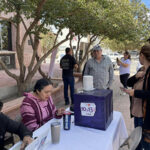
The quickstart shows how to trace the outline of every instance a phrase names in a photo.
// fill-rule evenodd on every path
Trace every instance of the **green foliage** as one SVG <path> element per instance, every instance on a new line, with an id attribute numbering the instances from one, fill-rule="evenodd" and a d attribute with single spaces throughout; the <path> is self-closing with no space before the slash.
<path id="1" fill-rule="evenodd" d="M 134 23 L 133 25 L 130 24 L 129 26 L 127 23 L 127 30 L 128 28 L 130 32 L 131 33 L 124 36 L 125 38 L 122 40 L 116 38 L 112 40 L 111 38 L 107 39 L 103 41 L 105 46 L 105 47 L 109 47 L 111 49 L 115 51 L 131 50 L 135 50 L 135 49 L 139 50 L 143 44 L 145 44 L 147 39 L 150 37 L 150 21 L 149 16 L 150 10 L 146 8 L 146 6 L 139 0 L 132 0 L 130 3 L 130 5 Z M 122 26 L 120 23 L 120 27 L 122 28 Z M 124 21 L 124 17 L 123 20 L 121 21 Z M 119 36 L 120 38 L 120 35 Z"/>
<path id="2" fill-rule="evenodd" d="M 41 33 L 40 38 L 41 36 L 41 43 L 40 41 L 41 45 L 43 54 L 44 54 L 50 49 L 53 47 L 55 39 L 55 35 L 51 32 L 49 32 L 46 34 Z"/>

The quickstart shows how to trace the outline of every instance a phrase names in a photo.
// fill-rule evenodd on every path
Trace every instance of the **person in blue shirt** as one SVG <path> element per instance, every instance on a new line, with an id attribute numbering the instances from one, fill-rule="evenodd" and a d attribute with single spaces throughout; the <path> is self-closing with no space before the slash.
<path id="1" fill-rule="evenodd" d="M 120 81 L 125 89 L 126 87 L 127 89 L 127 81 L 130 75 L 130 68 L 131 60 L 130 55 L 128 51 L 125 51 L 124 53 L 124 57 L 123 57 L 120 59 L 117 58 L 117 63 L 120 67 L 119 66 L 120 77 Z"/>

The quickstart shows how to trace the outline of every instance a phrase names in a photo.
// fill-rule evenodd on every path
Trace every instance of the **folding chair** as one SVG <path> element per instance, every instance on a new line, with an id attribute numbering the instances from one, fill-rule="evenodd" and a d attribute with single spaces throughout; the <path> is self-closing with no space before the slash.
<path id="1" fill-rule="evenodd" d="M 120 147 L 119 150 L 127 150 L 127 149 L 124 148 L 128 148 L 128 150 L 133 150 L 135 150 L 140 142 L 142 137 L 142 128 L 140 127 L 136 127 L 131 133 L 130 135 L 124 142 Z"/>

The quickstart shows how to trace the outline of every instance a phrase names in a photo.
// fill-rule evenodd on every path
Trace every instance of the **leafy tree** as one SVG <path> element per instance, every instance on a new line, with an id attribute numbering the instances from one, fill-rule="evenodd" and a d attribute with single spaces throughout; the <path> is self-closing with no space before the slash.
<path id="1" fill-rule="evenodd" d="M 88 53 L 89 55 L 91 45 L 99 38 L 100 42 L 108 38 L 112 40 L 125 41 L 123 40 L 129 39 L 133 39 L 135 35 L 137 28 L 134 22 L 135 21 L 130 2 L 127 0 L 121 0 L 123 1 L 117 0 L 113 0 L 111 1 L 96 1 L 86 4 L 88 8 L 88 10 L 93 12 L 94 16 L 90 16 L 86 14 L 82 23 L 89 31 L 90 32 L 89 37 L 89 42 L 87 47 L 86 48 L 85 52 L 83 52 L 83 56 L 80 62 L 79 63 L 79 70 L 81 70 L 81 66 L 87 57 Z M 76 55 L 76 59 L 79 60 L 78 58 L 79 56 L 77 55 L 79 52 L 80 44 L 82 37 L 87 36 L 87 34 L 80 32 L 80 34 L 76 32 L 74 33 L 76 34 L 78 38 Z M 84 24 L 85 20 L 89 23 L 88 24 Z M 71 40 L 70 41 L 70 45 L 72 45 Z M 74 21 L 72 17 L 72 21 Z M 81 15 L 77 16 L 80 17 L 80 16 Z M 99 43 L 94 43 L 97 44 Z"/>
<path id="2" fill-rule="evenodd" d="M 42 52 L 44 54 L 46 54 L 47 51 L 53 47 L 55 39 L 56 38 L 54 33 L 50 32 L 49 32 L 45 34 L 41 33 L 40 38 L 41 36 L 41 40 L 40 40 Z"/>
<path id="3" fill-rule="evenodd" d="M 4 63 L 0 60 L 0 64 L 7 74 L 11 77 L 15 79 L 17 83 L 18 89 L 20 95 L 26 90 L 28 83 L 30 83 L 32 78 L 38 69 L 40 69 L 40 66 L 43 60 L 47 57 L 48 57 L 51 52 L 60 45 L 72 37 L 72 32 L 89 32 L 89 29 L 86 29 L 86 27 L 82 27 L 82 25 L 78 25 L 79 21 L 77 22 L 75 26 L 71 25 L 71 21 L 72 15 L 74 20 L 78 20 L 79 19 L 76 12 L 80 10 L 83 14 L 87 11 L 86 7 L 83 8 L 82 1 L 74 0 L 24 0 L 26 1 L 18 0 L 0 0 L 1 5 L 0 6 L 0 12 L 6 13 L 12 13 L 15 15 L 12 17 L 8 19 L 15 25 L 17 31 L 16 38 L 16 50 L 18 62 L 19 63 L 20 73 L 21 74 L 17 75 L 8 70 Z M 53 46 L 44 54 L 40 57 L 38 54 L 37 50 L 39 43 L 41 33 L 48 33 L 48 29 L 44 27 L 49 25 L 54 25 L 58 30 Z M 24 48 L 27 37 L 31 37 L 30 38 L 33 51 L 31 62 L 27 68 L 24 64 Z M 70 29 L 65 39 L 64 39 L 58 43 L 56 42 L 59 35 L 64 27 L 68 27 Z M 22 39 L 20 39 L 20 26 L 21 22 L 23 24 L 26 31 L 25 32 Z M 30 20 L 30 25 L 28 26 L 27 27 L 26 20 Z"/>
<path id="4" fill-rule="evenodd" d="M 139 50 L 144 43 L 146 43 L 146 41 L 150 36 L 150 21 L 149 16 L 150 10 L 146 8 L 146 6 L 139 0 L 132 0 L 130 6 L 131 4 L 132 12 L 132 13 L 134 17 L 134 22 L 135 30 L 131 31 L 133 34 L 132 38 L 127 38 L 123 40 L 117 39 L 106 39 L 104 42 L 105 47 L 109 47 L 111 49 L 115 51 L 134 50 Z"/>
<path id="5" fill-rule="evenodd" d="M 0 61 L 0 64 L 5 71 L 8 75 L 16 80 L 18 88 L 18 92 L 20 95 L 26 90 L 27 86 L 31 81 L 31 80 L 38 69 L 42 73 L 40 66 L 43 60 L 50 55 L 52 51 L 58 47 L 63 43 L 73 37 L 73 33 L 78 34 L 86 35 L 88 34 L 92 34 L 96 33 L 91 26 L 95 26 L 99 21 L 99 17 L 97 14 L 96 6 L 97 2 L 93 6 L 93 1 L 87 0 L 23 0 L 0 0 L 1 5 L 0 6 L 0 13 L 2 12 L 6 14 L 11 12 L 13 15 L 9 20 L 15 25 L 16 29 L 16 52 L 19 65 L 20 73 L 19 75 L 15 74 L 8 70 L 3 61 Z M 37 50 L 41 37 L 41 33 L 46 34 L 48 31 L 48 29 L 44 27 L 50 25 L 54 25 L 58 30 L 53 45 L 46 53 L 39 57 Z M 32 58 L 28 67 L 25 66 L 24 61 L 24 57 L 25 43 L 28 37 L 30 38 L 32 47 Z M 61 33 L 63 28 L 69 28 L 69 32 L 66 37 L 66 38 L 58 43 L 56 42 L 58 37 Z M 23 25 L 25 29 L 25 32 L 22 39 L 20 37 L 20 24 L 24 24 Z M 88 19 L 84 19 L 89 16 L 91 20 L 90 24 L 88 25 L 89 22 Z M 26 21 L 30 21 L 30 25 L 26 25 Z"/>

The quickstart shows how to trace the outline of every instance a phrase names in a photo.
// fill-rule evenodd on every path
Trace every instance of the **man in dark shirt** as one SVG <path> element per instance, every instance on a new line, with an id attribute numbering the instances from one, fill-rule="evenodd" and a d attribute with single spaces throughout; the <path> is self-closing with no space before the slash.
<path id="1" fill-rule="evenodd" d="M 23 150 L 25 146 L 32 142 L 32 132 L 29 131 L 23 124 L 12 120 L 2 113 L 1 112 L 1 111 L 3 104 L 4 103 L 0 102 L 0 123 L 1 121 L 0 126 L 0 150 L 7 150 L 4 147 L 4 141 L 5 133 L 7 132 L 14 133 L 18 135 L 19 135 L 20 139 L 24 141 L 23 142 L 21 146 L 21 150 Z"/>
<path id="2" fill-rule="evenodd" d="M 70 48 L 66 48 L 66 55 L 62 57 L 62 59 L 60 61 L 60 67 L 63 69 L 62 76 L 64 84 L 64 93 L 65 105 L 68 105 L 69 104 L 68 91 L 68 86 L 70 85 L 71 102 L 73 105 L 74 101 L 74 82 L 73 69 L 76 68 L 77 70 L 78 66 L 75 59 L 72 55 L 72 50 Z"/>

